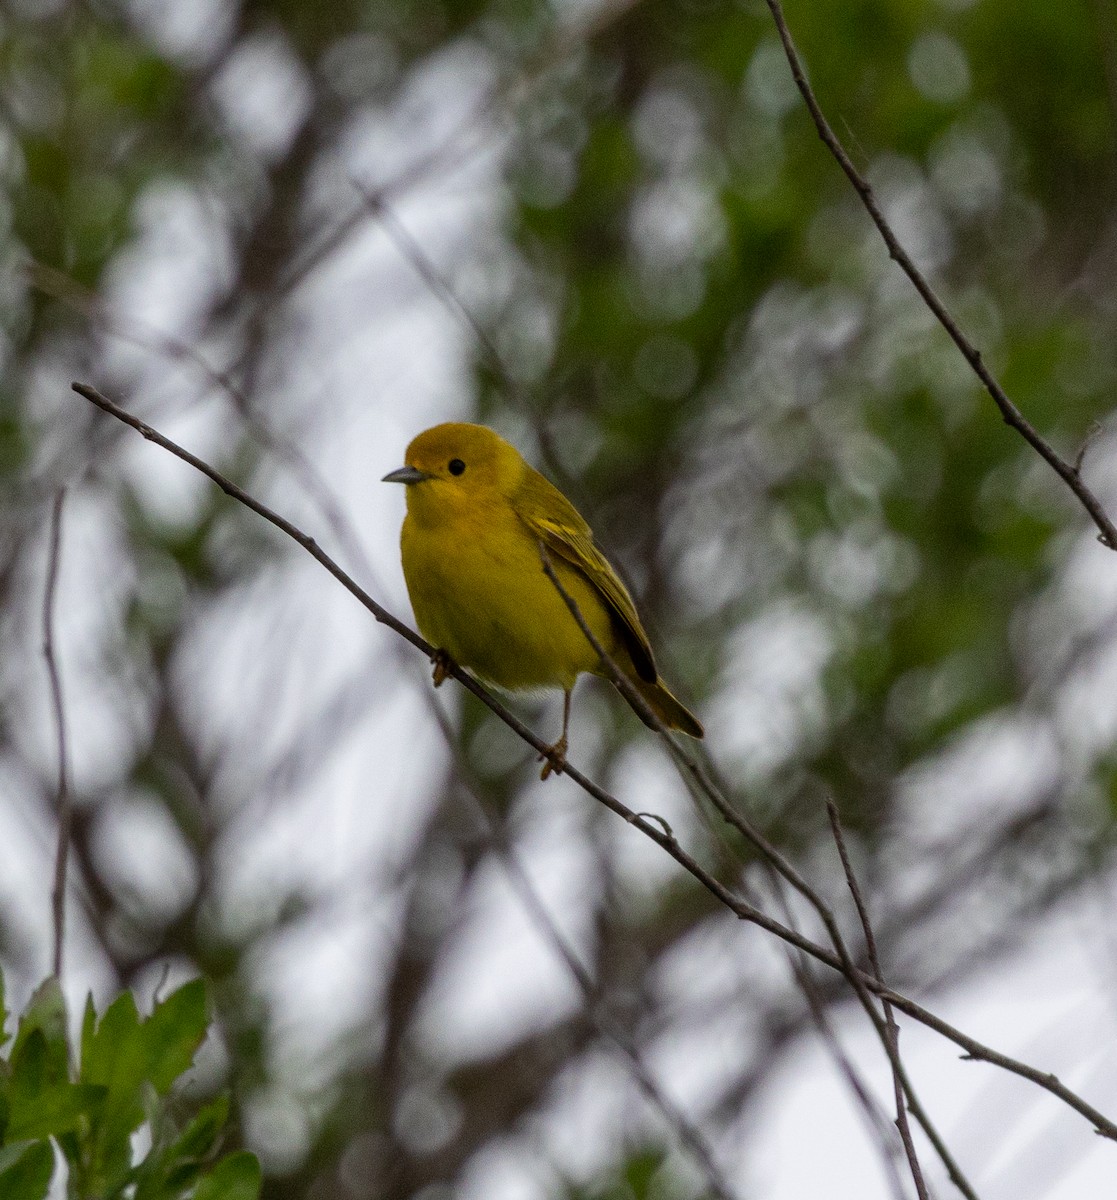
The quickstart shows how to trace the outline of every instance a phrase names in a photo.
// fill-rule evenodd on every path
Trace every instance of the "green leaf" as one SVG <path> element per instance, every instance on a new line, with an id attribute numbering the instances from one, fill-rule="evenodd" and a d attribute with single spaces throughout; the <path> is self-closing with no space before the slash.
<path id="1" fill-rule="evenodd" d="M 13 1089 L 11 1115 L 5 1136 L 12 1139 L 37 1139 L 60 1134 L 74 1128 L 82 1116 L 92 1121 L 96 1118 L 105 1096 L 105 1089 L 101 1087 L 65 1083 L 50 1086 L 30 1096 L 22 1096 Z"/>
<path id="2" fill-rule="evenodd" d="M 625 1166 L 624 1176 L 634 1197 L 643 1198 L 651 1194 L 653 1180 L 663 1165 L 665 1156 L 661 1150 L 650 1149 L 635 1153 Z"/>
<path id="3" fill-rule="evenodd" d="M 156 1007 L 143 1027 L 147 1064 L 147 1076 L 161 1095 L 166 1094 L 176 1079 L 192 1065 L 194 1056 L 205 1037 L 207 1024 L 206 991 L 204 981 L 200 978 L 187 983 Z"/>
<path id="4" fill-rule="evenodd" d="M 212 1153 L 228 1119 L 229 1100 L 227 1095 L 221 1095 L 202 1108 L 190 1122 L 172 1147 L 175 1157 L 182 1159 L 202 1160 Z"/>
<path id="5" fill-rule="evenodd" d="M 191 1188 L 207 1169 L 210 1160 L 214 1155 L 228 1116 L 229 1101 L 227 1096 L 221 1095 L 203 1107 L 174 1140 L 157 1139 L 148 1157 L 135 1171 L 136 1191 L 134 1200 L 164 1200 L 169 1196 L 177 1196 Z"/>
<path id="6" fill-rule="evenodd" d="M 11 1077 L 10 1094 L 13 1098 L 17 1095 L 35 1096 L 55 1081 L 50 1078 L 48 1063 L 49 1052 L 46 1038 L 41 1030 L 33 1029 L 18 1043 L 11 1062 Z"/>
<path id="7" fill-rule="evenodd" d="M 130 992 L 124 992 L 113 1002 L 102 1017 L 89 1041 L 87 1056 L 82 1059 L 80 1081 L 105 1086 L 109 1089 L 109 1099 L 105 1117 L 106 1122 L 128 1121 L 128 1133 L 142 1121 L 144 1114 L 140 1087 L 147 1077 L 147 1064 L 140 1020 L 134 998 Z"/>
<path id="8" fill-rule="evenodd" d="M 37 1035 L 42 1041 L 42 1066 L 44 1077 L 52 1082 L 69 1080 L 69 1046 L 67 1037 L 65 1004 L 57 978 L 51 976 L 37 989 L 20 1021 L 12 1052 L 13 1068 L 28 1041 Z"/>
<path id="9" fill-rule="evenodd" d="M 92 1131 L 84 1182 L 86 1190 L 95 1194 L 107 1191 L 123 1182 L 131 1165 L 130 1135 L 143 1122 L 144 1110 L 140 1096 L 144 1073 L 144 1057 L 139 1035 L 139 1018 L 134 999 L 130 992 L 125 992 L 110 1005 L 86 1041 L 79 1076 L 81 1083 L 102 1086 L 106 1091 L 103 1109 Z"/>
<path id="10" fill-rule="evenodd" d="M 219 1162 L 209 1176 L 200 1182 L 194 1194 L 194 1200 L 258 1200 L 261 1186 L 261 1173 L 258 1160 L 251 1152 L 241 1151 L 228 1155 Z"/>
<path id="11" fill-rule="evenodd" d="M 84 1045 L 79 1077 L 82 1082 L 111 1085 L 115 1078 L 120 1078 L 130 1064 L 130 1060 L 120 1052 L 135 1043 L 135 1035 L 139 1027 L 139 1018 L 133 995 L 126 991 L 111 1004 L 93 1030 Z M 87 1019 L 90 1010 L 87 1006 Z"/>
<path id="12" fill-rule="evenodd" d="M 8 1146 L 0 1149 L 0 1200 L 42 1200 L 47 1194 L 54 1168 L 54 1154 L 49 1142 L 42 1141 Z"/>
<path id="13" fill-rule="evenodd" d="M 189 1068 L 206 1031 L 206 999 L 204 983 L 195 979 L 155 1006 L 152 1016 L 141 1020 L 131 993 L 122 993 L 96 1023 L 91 1005 L 87 1005 L 82 1034 L 83 1049 L 80 1082 L 104 1089 L 103 1106 L 93 1128 L 93 1148 L 88 1160 L 87 1190 L 102 1192 L 121 1186 L 128 1177 L 132 1164 L 131 1134 L 146 1120 L 157 1116 L 157 1096 L 166 1094 L 179 1076 Z M 159 1177 L 162 1166 L 157 1149 L 146 1182 Z M 154 1127 L 153 1134 L 157 1143 L 165 1137 Z"/>
<path id="14" fill-rule="evenodd" d="M 94 1118 L 103 1100 L 105 1089 L 101 1087 L 76 1086 L 65 1077 L 58 1079 L 57 1047 L 51 1045 L 42 1028 L 21 1029 L 18 1047 L 13 1056 L 4 1105 L 5 1137 L 9 1139 L 37 1139 L 61 1133 L 73 1127 L 82 1115 Z"/>

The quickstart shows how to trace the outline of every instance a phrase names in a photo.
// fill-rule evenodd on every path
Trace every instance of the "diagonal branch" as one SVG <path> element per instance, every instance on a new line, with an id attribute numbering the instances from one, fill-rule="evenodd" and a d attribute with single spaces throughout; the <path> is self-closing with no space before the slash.
<path id="1" fill-rule="evenodd" d="M 808 900 L 823 922 L 841 962 L 843 975 L 848 979 L 882 1043 L 892 1070 L 897 1102 L 897 1126 L 919 1200 L 930 1200 L 910 1131 L 905 1104 L 905 1095 L 950 1175 L 968 1200 L 976 1200 L 975 1194 L 917 1098 L 899 1054 L 898 1033 L 889 1001 L 882 1002 L 887 1019 L 883 1022 L 842 937 L 832 910 L 791 864 L 760 832 L 737 812 L 698 764 L 675 744 L 659 717 L 653 712 L 601 644 L 555 572 L 543 542 L 538 543 L 544 570 L 614 682 L 643 718 L 666 738 L 677 766 L 687 771 L 720 813 L 760 851 L 776 894 L 780 895 L 780 879 L 794 887 Z M 844 842 L 838 841 L 842 859 L 872 951 L 870 960 L 877 983 L 884 985 L 867 916 L 845 852 Z M 792 959 L 793 970 L 824 1035 L 825 1028 L 818 1020 L 810 975 Z M 855 1081 L 854 1092 L 861 1097 Z M 836 819 L 836 809 L 830 819 Z"/>
<path id="2" fill-rule="evenodd" d="M 915 1001 L 881 984 L 872 974 L 861 970 L 846 956 L 830 950 L 775 919 L 720 882 L 680 845 L 668 826 L 661 827 L 656 818 L 635 811 L 569 764 L 564 764 L 564 774 L 589 795 L 658 845 L 730 912 L 804 952 L 849 979 L 852 984 L 889 1001 L 896 1008 L 960 1047 L 968 1059 L 987 1062 L 1033 1083 L 1052 1094 L 1088 1120 L 1098 1134 L 1117 1142 L 1117 1124 L 1054 1076 L 993 1049 L 950 1024 Z M 386 625 L 427 656 L 433 657 L 436 649 L 376 601 L 301 529 L 256 499 L 205 462 L 85 384 L 76 383 L 71 386 L 81 396 L 205 475 L 227 494 L 289 536 L 315 558 L 380 623 Z M 538 753 L 549 756 L 552 749 L 466 671 L 450 661 L 445 670 L 475 696 L 510 729 Z"/>
<path id="3" fill-rule="evenodd" d="M 804 100 L 821 139 L 850 181 L 887 246 L 890 257 L 899 265 L 979 378 L 1000 411 L 1005 423 L 1016 430 L 1057 473 L 1079 500 L 1099 530 L 1099 542 L 1113 550 L 1117 550 L 1117 529 L 1100 502 L 1081 477 L 1078 464 L 1069 463 L 1041 436 L 1008 396 L 984 363 L 981 353 L 965 335 L 945 305 L 902 245 L 881 211 L 871 187 L 855 166 L 827 120 L 807 80 L 804 67 L 791 35 L 779 0 L 765 0 L 776 25 L 794 80 Z"/>
<path id="4" fill-rule="evenodd" d="M 713 1151 L 702 1132 L 658 1085 L 635 1038 L 623 1024 L 612 1017 L 604 1003 L 605 997 L 586 966 L 559 929 L 482 795 L 480 785 L 456 746 L 447 718 L 428 690 L 432 700 L 431 708 L 455 756 L 457 768 L 465 784 L 465 792 L 486 828 L 491 846 L 502 862 L 510 885 L 517 894 L 525 911 L 539 933 L 568 971 L 582 995 L 584 1013 L 602 1035 L 612 1042 L 629 1062 L 637 1086 L 675 1132 L 679 1141 L 689 1152 L 705 1176 L 708 1194 L 716 1200 L 732 1200 L 734 1193 L 714 1157 Z"/>
<path id="5" fill-rule="evenodd" d="M 440 172 L 443 179 L 452 171 L 469 163 L 490 140 L 493 131 L 478 127 L 489 117 L 500 117 L 503 110 L 531 92 L 548 70 L 580 51 L 626 17 L 644 0 L 613 0 L 583 22 L 561 28 L 526 62 L 518 75 L 498 82 L 486 90 L 438 144 L 430 151 L 381 185 L 360 188 L 363 198 L 296 263 L 278 285 L 275 296 L 267 297 L 267 309 L 288 295 L 347 242 L 374 215 L 379 204 L 408 194 Z"/>

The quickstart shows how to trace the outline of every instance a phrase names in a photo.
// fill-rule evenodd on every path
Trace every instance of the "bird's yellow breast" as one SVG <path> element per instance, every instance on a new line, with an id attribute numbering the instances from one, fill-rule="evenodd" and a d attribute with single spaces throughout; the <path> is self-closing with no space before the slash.
<path id="1" fill-rule="evenodd" d="M 599 658 L 550 579 L 544 573 L 538 544 L 504 497 L 471 497 L 469 505 L 455 505 L 435 486 L 421 484 L 408 490 L 408 512 L 401 533 L 402 566 L 419 629 L 428 640 L 484 679 L 511 690 L 547 686 L 572 687 L 579 672 L 600 672 Z M 618 647 L 608 609 L 593 586 L 576 570 L 552 557 L 552 566 L 597 638 L 612 654 Z"/>

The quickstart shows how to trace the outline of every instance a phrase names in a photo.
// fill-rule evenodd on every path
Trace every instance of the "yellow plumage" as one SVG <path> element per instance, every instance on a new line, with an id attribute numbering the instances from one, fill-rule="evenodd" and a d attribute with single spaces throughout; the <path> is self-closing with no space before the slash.
<path id="1" fill-rule="evenodd" d="M 594 635 L 664 725 L 701 738 L 702 726 L 659 680 L 648 640 L 628 591 L 594 543 L 589 526 L 562 493 L 525 462 L 515 448 L 484 426 L 449 422 L 416 436 L 407 449 L 406 466 L 384 478 L 407 485 L 407 513 L 400 536 L 403 570 L 419 628 L 427 640 L 480 677 L 510 690 L 559 685 L 566 693 L 563 734 L 551 757 L 560 766 L 565 749 L 569 694 L 579 673 L 607 674 L 598 655 L 543 569 L 540 545 L 545 547 L 553 569 Z"/>

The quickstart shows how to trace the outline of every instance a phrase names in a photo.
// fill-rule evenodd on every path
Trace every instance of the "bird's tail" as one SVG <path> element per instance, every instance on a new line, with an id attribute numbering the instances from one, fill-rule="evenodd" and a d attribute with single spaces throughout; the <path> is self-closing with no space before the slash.
<path id="1" fill-rule="evenodd" d="M 660 679 L 652 683 L 630 675 L 628 678 L 651 710 L 667 728 L 683 732 L 693 738 L 700 739 L 704 737 L 704 729 L 697 719 L 670 691 Z M 650 723 L 637 709 L 637 714 L 651 727 Z"/>

